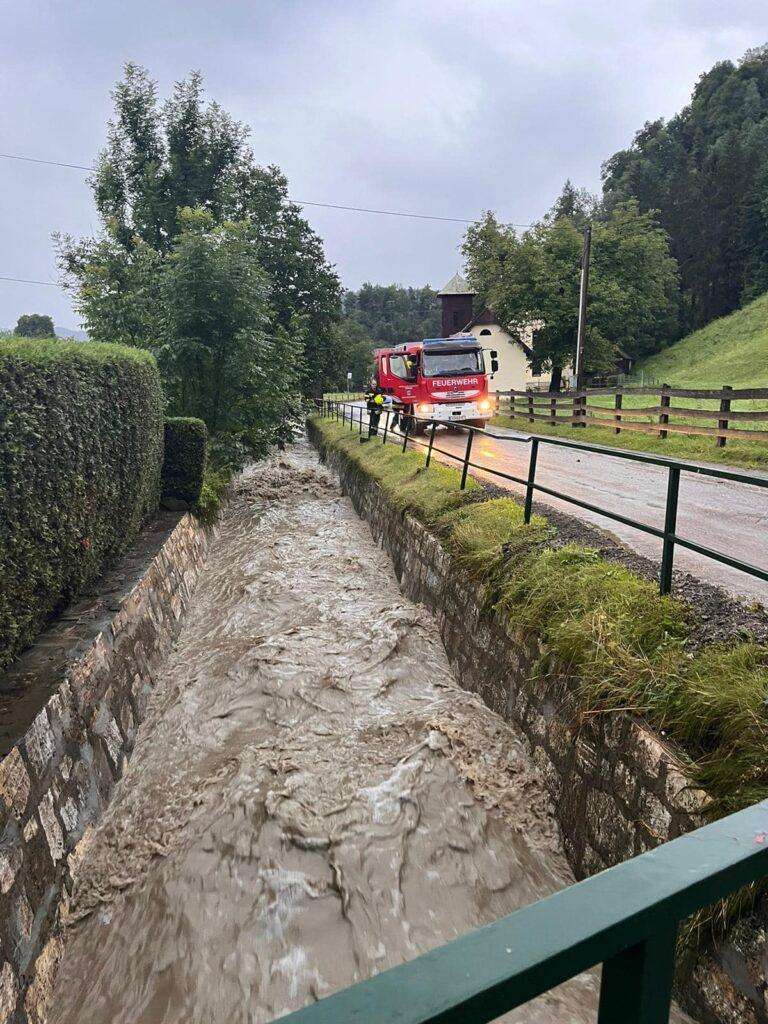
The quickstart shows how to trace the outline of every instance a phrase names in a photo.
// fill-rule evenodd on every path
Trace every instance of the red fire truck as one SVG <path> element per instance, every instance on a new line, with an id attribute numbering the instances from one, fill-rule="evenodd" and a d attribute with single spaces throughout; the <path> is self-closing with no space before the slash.
<path id="1" fill-rule="evenodd" d="M 490 350 L 490 374 L 486 371 L 484 349 L 474 336 L 466 335 L 456 338 L 436 338 L 375 351 L 375 384 L 385 394 L 391 395 L 409 422 L 409 430 L 413 433 L 423 432 L 428 424 L 419 421 L 433 419 L 448 426 L 456 424 L 484 427 L 495 412 L 495 401 L 489 393 L 489 377 L 498 370 L 497 352 Z"/>

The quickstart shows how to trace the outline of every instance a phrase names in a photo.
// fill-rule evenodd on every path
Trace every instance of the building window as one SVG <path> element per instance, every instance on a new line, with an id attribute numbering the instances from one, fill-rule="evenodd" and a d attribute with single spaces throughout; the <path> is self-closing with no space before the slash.
<path id="1" fill-rule="evenodd" d="M 480 331 L 480 335 L 483 336 L 490 336 L 492 332 L 488 329 L 484 329 Z"/>

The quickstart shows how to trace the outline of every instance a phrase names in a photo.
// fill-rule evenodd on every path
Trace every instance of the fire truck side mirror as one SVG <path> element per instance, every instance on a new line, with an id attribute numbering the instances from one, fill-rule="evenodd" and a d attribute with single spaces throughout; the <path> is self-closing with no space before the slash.
<path id="1" fill-rule="evenodd" d="M 495 373 L 499 370 L 498 354 L 496 350 L 490 350 L 491 362 L 491 372 Z"/>

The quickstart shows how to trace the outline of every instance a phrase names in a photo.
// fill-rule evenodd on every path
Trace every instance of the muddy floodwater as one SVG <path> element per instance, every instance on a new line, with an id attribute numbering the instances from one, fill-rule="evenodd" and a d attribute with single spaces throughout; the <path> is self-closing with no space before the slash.
<path id="1" fill-rule="evenodd" d="M 572 882 L 544 787 L 515 732 L 454 680 L 433 617 L 401 595 L 389 561 L 310 448 L 303 443 L 244 474 L 197 587 L 187 623 L 156 688 L 130 764 L 80 863 L 49 1024 L 255 1024 L 273 1019 L 509 913 Z M 595 1019 L 597 975 L 582 976 L 504 1019 L 545 1024 L 577 1024 Z"/>

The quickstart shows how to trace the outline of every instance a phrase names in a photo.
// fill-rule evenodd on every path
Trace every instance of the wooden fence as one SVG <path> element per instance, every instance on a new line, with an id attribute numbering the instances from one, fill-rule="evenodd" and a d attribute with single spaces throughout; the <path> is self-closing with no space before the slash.
<path id="1" fill-rule="evenodd" d="M 499 413 L 531 423 L 540 421 L 555 425 L 570 423 L 573 427 L 590 426 L 611 427 L 618 435 L 622 430 L 637 431 L 665 438 L 671 433 L 713 436 L 718 447 L 724 447 L 728 438 L 768 442 L 768 429 L 762 429 L 762 423 L 768 420 L 768 409 L 732 409 L 732 402 L 757 401 L 768 403 L 768 388 L 736 389 L 725 386 L 721 389 L 686 389 L 663 385 L 659 387 L 626 388 L 616 387 L 595 388 L 548 393 L 537 391 L 498 391 Z M 717 402 L 717 408 L 709 409 L 679 403 L 684 399 Z M 641 405 L 633 404 L 639 396 L 654 396 L 655 404 Z"/>

